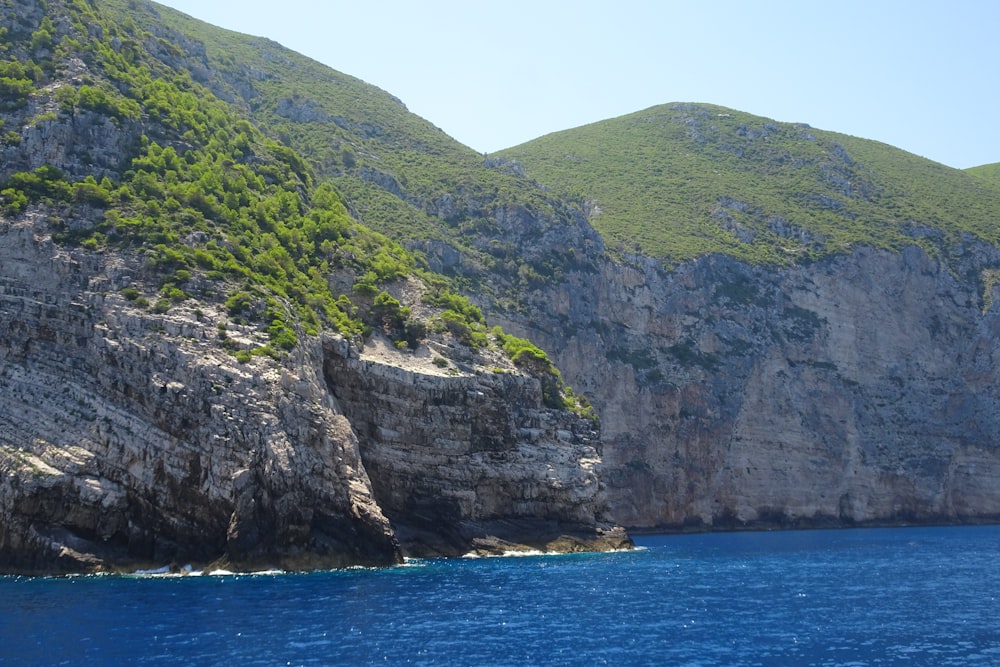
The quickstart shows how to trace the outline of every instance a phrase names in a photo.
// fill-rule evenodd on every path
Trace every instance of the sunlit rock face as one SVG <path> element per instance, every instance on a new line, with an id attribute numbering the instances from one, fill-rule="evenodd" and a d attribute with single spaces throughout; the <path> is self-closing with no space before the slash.
<path id="1" fill-rule="evenodd" d="M 395 563 L 405 552 L 448 555 L 533 548 L 561 551 L 628 547 L 627 535 L 606 525 L 606 499 L 595 471 L 600 459 L 598 426 L 567 411 L 544 408 L 539 381 L 519 374 L 513 365 L 451 375 L 406 367 L 416 356 L 394 351 L 384 359 L 361 358 L 356 348 L 336 337 L 306 338 L 281 362 L 262 356 L 240 364 L 220 342 L 220 322 L 230 343 L 252 347 L 265 343 L 264 332 L 234 324 L 212 303 L 188 301 L 161 314 L 123 296 L 122 289 L 142 284 L 146 274 L 141 259 L 122 254 L 61 247 L 51 241 L 47 212 L 35 210 L 0 225 L 0 570 L 26 572 L 78 571 L 213 562 L 238 570 L 265 567 L 303 569 Z"/>
<path id="2" fill-rule="evenodd" d="M 620 549 L 631 545 L 625 533 L 608 525 L 605 494 L 595 471 L 600 462 L 600 437 L 596 423 L 564 410 L 544 408 L 539 380 L 510 372 L 487 372 L 472 374 L 431 374 L 334 350 L 326 356 L 326 380 L 359 436 L 362 458 L 382 507 L 392 522 L 408 555 L 459 555 L 470 552 L 494 553 L 512 550 L 572 551 Z"/>
<path id="3" fill-rule="evenodd" d="M 49 240 L 43 215 L 29 215 L 20 220 L 0 222 L 0 470 L 0 568 L 27 571 L 74 570 L 187 561 L 218 561 L 235 566 L 316 567 L 362 563 L 387 565 L 401 558 L 392 530 L 373 497 L 349 423 L 337 412 L 316 369 L 322 369 L 322 346 L 305 344 L 284 367 L 268 359 L 242 366 L 219 345 L 216 321 L 223 317 L 206 304 L 157 314 L 131 304 L 117 291 L 142 278 L 142 267 L 116 255 L 61 249 Z"/>
<path id="4" fill-rule="evenodd" d="M 537 341 L 553 355 L 569 383 L 593 399 L 601 418 L 604 445 L 601 475 L 607 486 L 612 520 L 634 527 L 733 527 L 990 520 L 1000 517 L 1000 446 L 1000 402 L 997 389 L 998 321 L 991 284 L 982 274 L 1000 263 L 997 249 L 968 240 L 944 265 L 915 246 L 897 254 L 860 247 L 847 254 L 788 268 L 756 267 L 713 255 L 668 270 L 641 256 L 613 262 L 594 255 L 589 271 L 569 273 L 564 280 L 526 295 L 527 314 L 507 316 L 504 326 Z"/>

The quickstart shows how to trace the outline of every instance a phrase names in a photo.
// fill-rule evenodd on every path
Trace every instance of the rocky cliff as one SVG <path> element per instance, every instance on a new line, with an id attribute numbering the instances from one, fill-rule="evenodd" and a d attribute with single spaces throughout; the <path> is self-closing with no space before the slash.
<path id="1" fill-rule="evenodd" d="M 624 262 L 598 261 L 600 277 L 578 272 L 560 284 L 528 294 L 528 315 L 508 318 L 504 326 L 531 336 L 552 353 L 569 381 L 592 397 L 602 418 L 605 445 L 602 470 L 614 520 L 633 527 L 757 527 L 994 520 L 1000 519 L 1000 443 L 1000 396 L 997 391 L 998 327 L 992 274 L 1000 261 L 996 247 L 967 238 L 946 263 L 913 246 L 901 253 L 859 248 L 848 254 L 786 268 L 752 266 L 724 256 L 709 256 L 666 271 L 656 261 L 633 256 Z"/>
<path id="2" fill-rule="evenodd" d="M 614 522 L 641 528 L 723 528 L 1000 520 L 996 289 L 1000 276 L 993 194 L 941 167 L 862 140 L 841 138 L 681 104 L 674 134 L 613 134 L 606 145 L 587 135 L 585 166 L 624 150 L 598 180 L 611 191 L 596 196 L 592 179 L 552 190 L 515 161 L 468 151 L 384 93 L 263 40 L 226 33 L 147 3 L 14 0 L 0 24 L 9 40 L 0 82 L 8 96 L 0 112 L 0 544 L 0 570 L 79 570 L 191 561 L 298 568 L 397 562 L 401 557 L 526 548 L 605 549 L 629 544 Z M 442 277 L 413 278 L 419 266 L 447 275 L 498 323 L 547 349 L 570 384 L 596 404 L 601 423 L 552 407 L 567 398 L 501 355 L 476 310 L 447 291 Z M 649 219 L 624 216 L 626 234 L 604 236 L 592 227 L 617 192 L 682 207 Z M 642 239 L 686 251 L 667 263 L 641 254 Z M 435 313 L 408 282 L 434 290 Z M 416 255 L 363 228 L 356 219 L 400 241 Z"/>
<path id="3" fill-rule="evenodd" d="M 543 407 L 539 382 L 507 368 L 507 373 L 454 371 L 458 376 L 398 366 L 407 356 L 392 350 L 390 360 L 363 360 L 346 340 L 329 336 L 304 342 L 281 362 L 263 356 L 241 364 L 219 343 L 221 322 L 228 340 L 249 346 L 261 332 L 235 324 L 209 302 L 190 302 L 157 314 L 121 296 L 121 288 L 143 289 L 144 266 L 129 255 L 62 248 L 52 242 L 46 215 L 34 210 L 21 218 L 0 223 L 0 525 L 0 569 L 7 571 L 71 571 L 192 562 L 221 562 L 235 568 L 278 567 L 298 569 L 398 562 L 402 554 L 396 527 L 406 553 L 454 554 L 477 550 L 494 553 L 516 548 L 603 549 L 628 545 L 624 534 L 597 527 L 606 503 L 595 474 L 599 437 L 592 422 Z"/>
<path id="4" fill-rule="evenodd" d="M 0 62 L 0 480 L 0 571 L 52 572 L 218 562 L 234 568 L 278 567 L 299 569 L 399 562 L 405 553 L 500 552 L 511 548 L 604 549 L 627 545 L 626 535 L 603 527 L 606 501 L 594 472 L 600 447 L 597 425 L 562 408 L 559 388 L 543 397 L 541 382 L 500 351 L 479 310 L 447 289 L 447 280 L 418 272 L 406 250 L 353 221 L 334 187 L 317 184 L 306 160 L 247 120 L 248 109 L 224 102 L 238 93 L 224 85 L 217 96 L 193 80 L 213 80 L 204 44 L 175 30 L 157 30 L 158 8 L 142 3 L 14 0 L 0 16 L 3 58 Z M 277 111 L 307 123 L 327 116 L 288 100 Z M 366 337 L 379 342 L 384 332 L 399 344 L 359 361 Z M 438 308 L 421 303 L 421 289 L 400 303 L 401 285 L 432 286 Z M 265 78 L 277 78 L 295 65 L 287 59 Z M 430 361 L 429 338 L 449 360 Z M 365 84 L 343 77 L 338 84 L 359 91 Z M 140 28 L 131 16 L 149 18 L 153 32 Z"/>
<path id="5" fill-rule="evenodd" d="M 488 373 L 431 374 L 355 355 L 343 346 L 326 357 L 325 375 L 334 395 L 353 425 L 361 442 L 361 455 L 378 498 L 409 553 L 417 556 L 466 554 L 470 545 L 483 552 L 527 547 L 548 551 L 569 551 L 624 547 L 628 542 L 623 532 L 609 526 L 604 493 L 595 470 L 600 461 L 600 437 L 594 422 L 567 411 L 545 410 L 540 381 L 498 368 Z"/>
<path id="6" fill-rule="evenodd" d="M 317 87 L 280 113 L 290 136 L 311 136 L 324 123 L 316 108 L 330 118 L 329 136 L 359 148 L 350 160 L 318 161 L 364 220 L 423 254 L 432 270 L 460 277 L 492 320 L 541 344 L 556 362 L 568 382 L 593 401 L 601 418 L 603 451 L 598 473 L 607 489 L 611 519 L 640 528 L 829 525 L 884 522 L 992 520 L 1000 516 L 1000 492 L 993 489 L 998 457 L 993 363 L 995 316 L 990 307 L 998 257 L 984 193 L 940 166 L 882 147 L 716 108 L 678 105 L 673 144 L 650 130 L 649 112 L 636 113 L 640 134 L 586 135 L 580 146 L 553 151 L 554 162 L 595 167 L 578 181 L 534 183 L 541 169 L 494 155 L 477 164 L 438 146 L 407 120 L 384 114 L 363 129 L 336 120 L 356 110 L 335 100 Z M 603 188 L 626 191 L 626 199 L 650 195 L 661 217 L 629 219 L 635 242 L 607 241 L 589 224 L 603 216 L 595 181 Z M 199 78 L 219 93 L 233 88 L 247 101 L 268 96 L 264 86 L 244 73 L 224 71 L 219 60 Z M 648 247 L 710 248 L 670 265 L 635 249 L 664 231 L 668 242 Z M 385 451 L 393 439 L 374 430 L 366 437 L 375 451 Z M 561 199 L 545 186 L 574 193 L 574 201 Z M 605 163 L 608 152 L 622 155 L 620 162 Z M 813 259 L 787 262 L 789 254 Z"/>
<path id="7" fill-rule="evenodd" d="M 293 363 L 241 365 L 219 346 L 216 322 L 226 317 L 204 303 L 157 314 L 133 306 L 116 290 L 141 284 L 142 268 L 123 257 L 62 249 L 52 243 L 44 217 L 33 213 L 20 220 L 0 222 L 0 470 L 0 569 L 22 571 L 69 571 L 107 567 L 223 560 L 237 566 L 318 567 L 361 563 L 390 564 L 400 559 L 398 544 L 371 491 L 350 425 L 335 409 L 321 378 L 322 350 L 318 344 L 302 346 Z"/>

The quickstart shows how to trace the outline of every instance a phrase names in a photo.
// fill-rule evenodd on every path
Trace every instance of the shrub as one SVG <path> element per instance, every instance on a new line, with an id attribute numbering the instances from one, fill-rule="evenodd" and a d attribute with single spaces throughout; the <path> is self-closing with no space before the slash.
<path id="1" fill-rule="evenodd" d="M 27 102 L 29 96 L 34 90 L 34 83 L 29 79 L 20 78 L 0 77 L 0 109 L 10 111 L 18 109 L 24 106 Z"/>
<path id="2" fill-rule="evenodd" d="M 286 350 L 291 350 L 297 345 L 298 341 L 296 334 L 280 319 L 275 319 L 269 327 L 268 332 L 271 344 L 279 349 Z"/>
<path id="3" fill-rule="evenodd" d="M 422 321 L 411 319 L 407 319 L 404 324 L 404 338 L 411 349 L 416 349 L 419 345 L 420 340 L 426 338 L 428 331 L 427 325 Z"/>
<path id="4" fill-rule="evenodd" d="M 427 303 L 461 315 L 463 320 L 481 324 L 485 324 L 485 319 L 480 309 L 469 301 L 469 299 L 463 295 L 455 294 L 446 289 L 442 289 L 436 293 L 425 295 L 423 300 Z"/>
<path id="5" fill-rule="evenodd" d="M 22 192 L 13 188 L 7 188 L 0 191 L 0 211 L 7 215 L 15 215 L 21 212 L 27 208 L 29 201 L 28 197 Z"/>
<path id="6" fill-rule="evenodd" d="M 88 176 L 87 180 L 73 184 L 72 189 L 72 198 L 77 203 L 99 207 L 106 207 L 110 202 L 111 197 L 109 192 L 105 190 L 94 180 L 93 176 Z"/>
<path id="7" fill-rule="evenodd" d="M 226 300 L 225 304 L 228 313 L 232 316 L 238 315 L 249 309 L 253 301 L 253 297 L 246 292 L 241 291 L 232 295 Z"/>

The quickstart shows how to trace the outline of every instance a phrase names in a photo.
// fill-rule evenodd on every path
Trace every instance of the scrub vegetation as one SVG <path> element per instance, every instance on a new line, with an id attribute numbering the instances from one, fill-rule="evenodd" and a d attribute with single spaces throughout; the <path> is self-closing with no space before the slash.
<path id="1" fill-rule="evenodd" d="M 215 28 L 170 9 L 129 0 L 105 0 L 101 3 L 129 16 L 139 28 L 161 37 L 149 46 L 163 57 L 198 74 L 198 81 L 237 106 L 265 133 L 290 147 L 311 166 L 316 181 L 333 184 L 357 221 L 407 247 L 419 258 L 423 256 L 460 291 L 497 302 L 518 303 L 525 291 L 559 278 L 579 256 L 533 256 L 522 251 L 533 243 L 537 229 L 511 229 L 503 223 L 503 213 L 520 212 L 527 218 L 557 225 L 576 224 L 580 214 L 541 184 L 457 142 L 434 125 L 409 112 L 401 101 L 384 91 L 304 57 L 269 40 Z M 458 263 L 440 262 L 433 250 L 461 255 Z M 184 46 L 172 51 L 164 42 Z"/>

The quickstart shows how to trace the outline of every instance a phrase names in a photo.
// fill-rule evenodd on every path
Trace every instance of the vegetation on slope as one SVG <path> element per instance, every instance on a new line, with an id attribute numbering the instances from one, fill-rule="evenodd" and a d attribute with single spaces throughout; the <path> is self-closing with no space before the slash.
<path id="1" fill-rule="evenodd" d="M 57 240 L 96 249 L 107 246 L 143 253 L 148 268 L 158 275 L 162 292 L 155 307 L 161 311 L 191 296 L 186 291 L 196 272 L 232 292 L 226 303 L 232 316 L 254 316 L 266 325 L 274 348 L 291 349 L 297 340 L 289 318 L 311 335 L 325 325 L 353 337 L 364 330 L 353 305 L 329 292 L 326 274 L 344 266 L 371 283 L 388 282 L 413 272 L 415 259 L 404 249 L 354 223 L 331 186 L 314 187 L 310 167 L 291 150 L 271 139 L 185 75 L 145 56 L 137 34 L 106 19 L 86 3 L 75 1 L 52 15 L 65 18 L 63 31 L 56 30 L 48 14 L 29 40 L 13 38 L 8 48 L 36 72 L 33 81 L 41 105 L 58 105 L 35 122 L 59 123 L 61 118 L 84 120 L 89 114 L 109 117 L 118 125 L 137 125 L 142 131 L 116 178 L 88 176 L 72 183 L 57 165 L 46 164 L 29 172 L 12 173 L 1 189 L 3 213 L 15 216 L 32 202 L 44 202 L 61 210 Z M 65 82 L 61 68 L 76 58 L 88 67 L 77 86 Z M 37 32 L 46 32 L 45 47 L 37 46 Z"/>
<path id="2" fill-rule="evenodd" d="M 148 280 L 158 291 L 152 299 L 133 286 L 122 292 L 133 303 L 161 312 L 191 298 L 219 301 L 235 321 L 257 323 L 269 336 L 270 344 L 254 350 L 232 349 L 243 361 L 258 353 L 276 356 L 295 347 L 299 337 L 330 328 L 355 339 L 380 329 L 404 347 L 416 348 L 431 331 L 452 336 L 473 348 L 502 347 L 503 332 L 487 335 L 483 314 L 463 296 L 449 292 L 445 281 L 422 270 L 412 252 L 352 219 L 331 181 L 317 183 L 312 163 L 244 118 L 244 109 L 226 103 L 170 61 L 184 53 L 181 45 L 140 28 L 123 6 L 113 19 L 85 0 L 51 0 L 45 5 L 18 3 L 0 28 L 6 38 L 0 72 L 5 104 L 3 119 L 18 127 L 100 128 L 125 139 L 126 154 L 112 156 L 121 164 L 113 169 L 93 166 L 109 162 L 99 146 L 88 146 L 64 164 L 45 163 L 28 170 L 0 169 L 0 213 L 15 217 L 34 205 L 50 212 L 56 241 L 100 252 L 111 249 L 141 255 Z M 442 311 L 427 324 L 382 288 L 416 276 L 427 285 L 430 303 Z M 549 404 L 580 409 L 576 400 L 560 383 Z M 23 135 L 13 130 L 3 139 L 11 156 L 18 152 Z M 559 374 L 552 368 L 522 367 L 548 381 Z M 330 286 L 347 278 L 347 293 L 338 293 Z M 220 340 L 226 345 L 225 329 L 220 327 Z M 132 11 L 143 5 L 127 3 Z"/>
<path id="3" fill-rule="evenodd" d="M 971 168 L 964 170 L 969 174 L 996 189 L 1000 189 L 1000 163 L 994 163 Z"/>
<path id="4" fill-rule="evenodd" d="M 781 123 L 716 106 L 696 104 L 670 104 L 547 136 L 501 152 L 522 164 L 529 174 L 586 207 L 593 225 L 623 252 L 637 251 L 675 262 L 710 253 L 725 253 L 751 262 L 782 264 L 844 251 L 857 244 L 894 249 L 916 242 L 935 254 L 967 232 L 993 243 L 999 241 L 1000 196 L 970 175 L 876 142 L 814 129 L 806 125 Z"/>
<path id="5" fill-rule="evenodd" d="M 536 219 L 570 228 L 576 220 L 572 205 L 585 211 L 610 246 L 623 253 L 639 252 L 676 262 L 716 251 L 749 261 L 780 264 L 816 258 L 863 244 L 892 249 L 916 242 L 935 254 L 968 232 L 993 242 L 1000 196 L 982 180 L 882 144 L 793 124 L 786 124 L 711 105 L 673 104 L 551 135 L 501 153 L 527 166 L 527 178 L 516 163 L 478 155 L 414 114 L 388 93 L 326 67 L 267 40 L 215 28 L 170 9 L 138 0 L 101 0 L 146 35 L 143 46 L 236 105 L 267 134 L 291 146 L 310 166 L 316 181 L 333 183 L 355 218 L 402 244 L 454 279 L 470 294 L 492 289 L 495 302 L 515 309 L 524 293 L 579 265 L 578 256 L 532 256 L 533 239 L 514 239 L 501 222 L 503 210 L 519 209 Z M 458 250 L 462 260 L 448 264 L 433 255 L 444 246 Z"/>
<path id="6" fill-rule="evenodd" d="M 515 304 L 529 288 L 553 279 L 573 262 L 571 257 L 525 253 L 519 242 L 530 248 L 536 239 L 525 237 L 523 229 L 514 234 L 497 219 L 515 209 L 536 220 L 557 226 L 577 223 L 579 213 L 524 176 L 465 147 L 428 122 L 410 113 L 398 99 L 379 89 L 306 58 L 271 41 L 216 28 L 160 5 L 129 0 L 105 0 L 101 2 L 130 18 L 141 29 L 157 37 L 149 46 L 167 61 L 184 68 L 218 96 L 240 106 L 256 125 L 292 148 L 311 165 L 316 181 L 333 183 L 355 219 L 404 245 L 471 295 L 502 286 L 494 298 Z M 160 39 L 184 47 L 175 53 L 160 45 Z M 440 255 L 454 253 L 460 256 L 459 262 L 442 261 Z"/>

